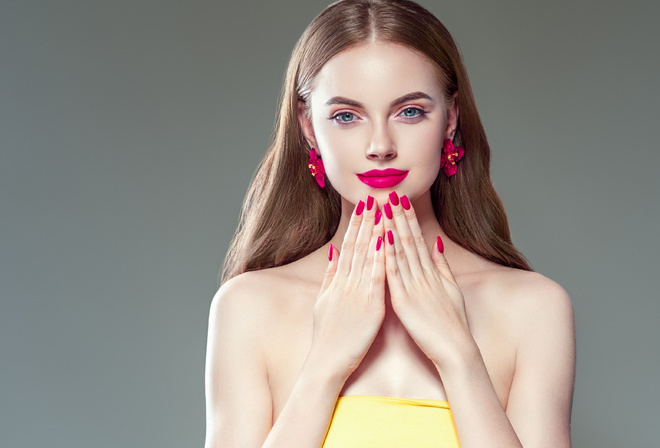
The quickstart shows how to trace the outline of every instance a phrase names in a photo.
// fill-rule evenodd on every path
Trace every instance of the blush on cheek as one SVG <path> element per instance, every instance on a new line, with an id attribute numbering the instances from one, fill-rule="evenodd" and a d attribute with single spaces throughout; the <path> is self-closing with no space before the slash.
<path id="1" fill-rule="evenodd" d="M 411 144 L 417 147 L 430 147 L 434 148 L 442 145 L 444 133 L 445 124 L 441 122 L 428 120 L 414 125 L 409 125 L 397 129 L 396 136 L 401 143 L 407 145 Z"/>
<path id="2" fill-rule="evenodd" d="M 324 132 L 322 141 L 326 149 L 325 153 L 328 153 L 328 157 L 338 158 L 355 157 L 360 154 L 364 154 L 368 143 L 365 143 L 364 132 L 344 130 L 339 129 L 337 130 L 329 130 L 328 132 Z"/>

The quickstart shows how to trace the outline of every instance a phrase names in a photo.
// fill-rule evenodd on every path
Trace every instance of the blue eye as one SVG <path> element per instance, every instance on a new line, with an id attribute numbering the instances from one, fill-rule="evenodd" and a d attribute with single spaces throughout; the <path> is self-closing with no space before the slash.
<path id="1" fill-rule="evenodd" d="M 413 118 L 423 114 L 425 113 L 421 109 L 417 108 L 410 107 L 405 109 L 401 112 L 401 115 L 407 118 Z"/>
<path id="2" fill-rule="evenodd" d="M 354 114 L 350 112 L 342 112 L 332 117 L 332 119 L 345 123 L 349 123 L 352 122 L 355 118 L 355 114 Z"/>

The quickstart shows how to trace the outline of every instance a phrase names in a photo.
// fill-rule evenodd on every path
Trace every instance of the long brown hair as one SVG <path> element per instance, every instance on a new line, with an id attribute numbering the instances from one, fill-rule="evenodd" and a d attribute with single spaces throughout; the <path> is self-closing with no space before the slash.
<path id="1" fill-rule="evenodd" d="M 287 264 L 305 256 L 326 243 L 337 229 L 341 211 L 339 195 L 328 182 L 323 190 L 317 186 L 307 167 L 310 149 L 299 126 L 298 104 L 307 105 L 314 79 L 326 62 L 341 51 L 353 46 L 373 41 L 388 42 L 402 44 L 424 55 L 432 62 L 447 99 L 457 93 L 460 114 L 454 142 L 465 148 L 465 154 L 455 175 L 449 178 L 440 172 L 431 189 L 434 210 L 440 225 L 449 238 L 468 250 L 501 265 L 530 270 L 530 265 L 512 243 L 505 210 L 491 183 L 489 171 L 490 149 L 476 107 L 466 71 L 459 52 L 450 34 L 435 16 L 419 5 L 409 0 L 341 0 L 325 9 L 306 29 L 293 51 L 287 71 L 274 137 L 258 169 L 245 198 L 239 226 L 228 251 L 222 277 L 223 282 L 243 272 Z"/>

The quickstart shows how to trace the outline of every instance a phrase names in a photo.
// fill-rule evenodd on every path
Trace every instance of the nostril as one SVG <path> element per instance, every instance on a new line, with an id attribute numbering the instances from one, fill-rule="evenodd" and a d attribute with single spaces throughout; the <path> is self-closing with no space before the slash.
<path id="1" fill-rule="evenodd" d="M 366 154 L 367 158 L 371 160 L 377 160 L 379 159 L 388 160 L 396 157 L 397 154 L 396 151 L 384 152 L 380 152 L 374 151 Z"/>

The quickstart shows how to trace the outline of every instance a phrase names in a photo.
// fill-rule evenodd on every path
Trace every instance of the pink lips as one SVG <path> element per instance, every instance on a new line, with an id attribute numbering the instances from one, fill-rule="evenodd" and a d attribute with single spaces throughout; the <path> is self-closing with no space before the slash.
<path id="1" fill-rule="evenodd" d="M 363 173 L 357 174 L 358 178 L 365 184 L 374 188 L 389 188 L 398 184 L 404 180 L 408 173 L 409 172 L 390 168 L 383 170 L 371 170 Z"/>

